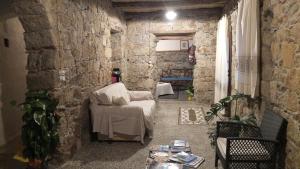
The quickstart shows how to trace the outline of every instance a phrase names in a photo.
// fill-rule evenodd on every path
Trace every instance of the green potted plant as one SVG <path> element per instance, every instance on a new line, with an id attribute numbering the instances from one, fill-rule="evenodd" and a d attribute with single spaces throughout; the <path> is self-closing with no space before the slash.
<path id="1" fill-rule="evenodd" d="M 223 110 L 229 106 L 232 102 L 235 102 L 234 116 L 228 119 L 230 121 L 247 124 L 255 126 L 257 126 L 257 121 L 255 116 L 253 112 L 248 115 L 241 117 L 238 115 L 237 114 L 237 110 L 238 102 L 239 100 L 243 100 L 247 102 L 249 106 L 250 105 L 253 106 L 253 105 L 258 103 L 259 102 L 259 98 L 253 98 L 249 95 L 246 95 L 242 93 L 236 92 L 236 94 L 229 96 L 226 97 L 218 101 L 220 102 L 213 104 L 212 103 L 210 110 L 206 113 L 205 120 L 208 122 L 218 116 L 221 121 L 225 121 L 224 120 L 219 114 L 219 112 Z M 211 129 L 210 129 L 208 133 L 211 140 L 211 144 L 214 145 L 215 143 L 216 128 L 214 127 Z"/>
<path id="2" fill-rule="evenodd" d="M 194 95 L 194 87 L 192 86 L 190 86 L 186 89 L 188 90 L 185 90 L 186 93 L 188 97 L 188 101 L 191 101 Z"/>
<path id="3" fill-rule="evenodd" d="M 27 91 L 26 96 L 25 102 L 21 104 L 22 109 L 24 113 L 23 117 L 22 136 L 22 142 L 24 146 L 23 155 L 24 157 L 29 159 L 29 168 L 43 168 L 47 165 L 47 161 L 56 150 L 59 143 L 59 136 L 58 132 L 59 120 L 59 116 L 55 112 L 58 102 L 50 96 L 48 92 L 43 90 L 36 91 Z"/>

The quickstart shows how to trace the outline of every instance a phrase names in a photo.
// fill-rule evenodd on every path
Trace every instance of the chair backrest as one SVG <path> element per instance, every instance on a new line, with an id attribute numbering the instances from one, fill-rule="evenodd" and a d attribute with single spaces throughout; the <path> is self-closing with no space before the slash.
<path id="1" fill-rule="evenodd" d="M 118 97 L 124 97 L 124 99 L 128 102 L 130 102 L 130 97 L 128 93 L 128 91 L 123 83 L 119 82 L 120 83 L 115 83 L 107 86 L 98 90 L 94 91 L 90 97 L 92 102 L 96 102 L 95 104 L 107 105 L 111 105 L 113 104 L 112 99 L 113 96 Z"/>
<path id="2" fill-rule="evenodd" d="M 285 119 L 279 115 L 269 111 L 268 112 L 264 112 L 266 113 L 264 114 L 260 128 L 263 138 L 273 140 L 277 140 L 279 139 L 279 135 L 282 129 L 282 127 L 285 121 Z"/>

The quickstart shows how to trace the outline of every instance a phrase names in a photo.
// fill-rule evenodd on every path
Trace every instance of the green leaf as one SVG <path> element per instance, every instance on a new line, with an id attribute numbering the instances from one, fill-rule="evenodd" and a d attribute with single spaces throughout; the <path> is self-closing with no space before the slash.
<path id="1" fill-rule="evenodd" d="M 41 125 L 42 121 L 45 117 L 45 114 L 41 112 L 36 112 L 34 115 L 34 121 L 39 125 Z"/>
<path id="2" fill-rule="evenodd" d="M 12 100 L 10 103 L 11 106 L 16 106 L 17 105 L 17 101 L 16 100 Z"/>
<path id="3" fill-rule="evenodd" d="M 57 131 L 59 124 L 59 117 L 55 116 L 54 113 L 56 110 L 56 106 L 58 105 L 58 101 L 50 97 L 49 92 L 42 90 L 36 91 L 27 91 L 25 101 L 22 105 L 22 109 L 24 112 L 23 118 L 22 137 L 22 141 L 25 147 L 24 152 L 24 156 L 31 159 L 35 158 L 40 159 L 45 159 L 47 156 L 52 154 L 55 150 L 59 142 L 59 136 Z"/>

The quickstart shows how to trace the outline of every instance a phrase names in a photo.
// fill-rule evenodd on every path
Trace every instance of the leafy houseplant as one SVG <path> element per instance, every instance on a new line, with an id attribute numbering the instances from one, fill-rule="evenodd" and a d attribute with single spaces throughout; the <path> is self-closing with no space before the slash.
<path id="1" fill-rule="evenodd" d="M 190 86 L 186 89 L 188 90 L 185 90 L 186 93 L 188 97 L 188 100 L 191 101 L 194 95 L 194 87 L 192 86 Z"/>
<path id="2" fill-rule="evenodd" d="M 205 120 L 209 122 L 210 121 L 217 117 L 222 121 L 224 121 L 224 120 L 218 113 L 228 107 L 234 101 L 235 101 L 235 105 L 234 116 L 229 119 L 229 121 L 230 121 L 247 124 L 250 125 L 257 126 L 256 118 L 254 114 L 255 113 L 252 113 L 243 117 L 239 117 L 241 116 L 237 115 L 237 111 L 238 101 L 241 100 L 245 100 L 249 105 L 253 106 L 253 105 L 258 103 L 259 99 L 257 98 L 253 98 L 249 95 L 246 95 L 242 93 L 237 92 L 235 95 L 228 96 L 218 101 L 220 102 L 213 104 L 212 103 L 210 110 L 206 113 Z M 208 132 L 209 136 L 210 139 L 211 137 L 211 144 L 214 145 L 216 140 L 215 139 L 216 133 L 216 129 L 214 128 Z"/>
<path id="3" fill-rule="evenodd" d="M 56 109 L 58 102 L 54 99 L 51 98 L 48 92 L 43 90 L 37 91 L 27 91 L 26 96 L 25 102 L 21 104 L 24 113 L 23 117 L 22 136 L 22 142 L 24 146 L 23 155 L 29 159 L 29 166 L 32 168 L 41 168 L 42 164 L 45 164 L 49 157 L 55 152 L 59 142 L 58 128 L 59 122 L 59 116 L 54 113 Z"/>

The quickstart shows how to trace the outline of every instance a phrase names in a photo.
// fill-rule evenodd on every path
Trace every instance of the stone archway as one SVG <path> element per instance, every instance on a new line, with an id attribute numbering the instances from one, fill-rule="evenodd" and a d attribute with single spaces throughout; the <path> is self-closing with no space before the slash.
<path id="1" fill-rule="evenodd" d="M 28 69 L 27 84 L 28 89 L 45 89 L 52 90 L 58 85 L 55 79 L 58 77 L 56 60 L 57 56 L 56 43 L 50 23 L 50 19 L 46 12 L 45 5 L 42 1 L 30 0 L 24 0 L 20 1 L 13 1 L 12 5 L 23 26 L 24 30 L 25 30 L 24 37 L 26 48 L 28 54 L 28 58 L 27 69 Z"/>

